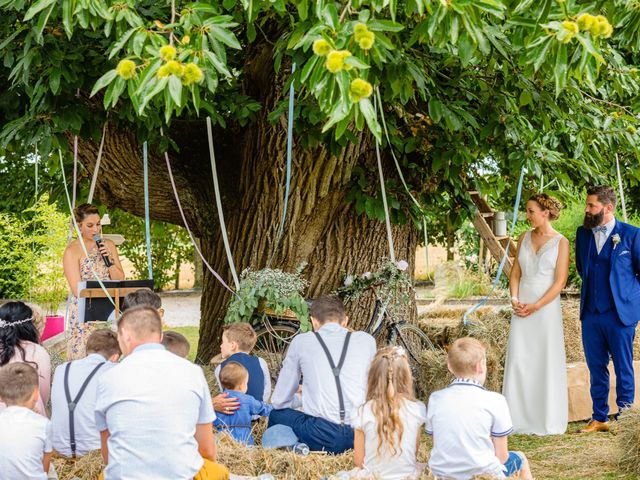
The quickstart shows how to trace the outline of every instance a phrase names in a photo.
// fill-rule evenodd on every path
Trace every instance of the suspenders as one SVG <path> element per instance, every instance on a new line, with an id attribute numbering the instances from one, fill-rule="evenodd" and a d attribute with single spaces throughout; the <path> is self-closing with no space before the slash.
<path id="1" fill-rule="evenodd" d="M 353 332 L 348 331 L 346 335 L 338 365 L 336 366 L 327 347 L 318 332 L 314 332 L 314 334 L 318 340 L 329 362 L 335 381 L 339 400 L 340 418 L 340 423 L 344 425 L 345 415 L 345 410 L 344 399 L 339 376 L 346 357 L 351 334 Z"/>
<path id="2" fill-rule="evenodd" d="M 71 362 L 66 365 L 64 377 L 64 389 L 69 411 L 69 421 L 70 443 L 73 459 L 76 455 L 75 426 L 74 423 L 74 411 L 86 388 L 95 374 L 107 362 L 102 362 L 95 367 L 84 381 L 79 390 L 72 402 L 69 386 L 69 374 Z"/>

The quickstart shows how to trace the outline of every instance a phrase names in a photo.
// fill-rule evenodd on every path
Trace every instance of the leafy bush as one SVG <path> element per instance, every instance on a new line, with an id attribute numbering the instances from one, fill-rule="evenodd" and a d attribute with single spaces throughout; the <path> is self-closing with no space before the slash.
<path id="1" fill-rule="evenodd" d="M 31 249 L 31 243 L 25 234 L 23 222 L 16 216 L 0 213 L 0 298 L 12 299 L 27 298 L 28 292 L 31 260 L 32 256 Z"/>
<path id="2" fill-rule="evenodd" d="M 48 196 L 44 194 L 35 206 L 24 211 L 22 215 L 0 214 L 0 297 L 11 299 L 28 299 L 44 308 L 47 313 L 54 313 L 65 298 L 68 292 L 68 286 L 63 272 L 62 259 L 68 236 L 68 216 L 58 210 L 54 204 L 50 204 Z"/>

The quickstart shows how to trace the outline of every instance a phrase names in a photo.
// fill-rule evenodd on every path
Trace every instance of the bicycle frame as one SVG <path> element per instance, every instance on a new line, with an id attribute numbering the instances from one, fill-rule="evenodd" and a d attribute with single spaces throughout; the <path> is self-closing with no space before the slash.
<path id="1" fill-rule="evenodd" d="M 380 299 L 376 298 L 375 303 L 375 307 L 371 317 L 364 331 L 371 334 L 373 337 L 377 337 L 383 328 L 385 324 L 385 318 L 389 319 L 390 318 L 387 314 L 386 304 L 385 306 Z M 396 323 L 392 318 L 390 323 L 388 324 L 392 325 Z"/>

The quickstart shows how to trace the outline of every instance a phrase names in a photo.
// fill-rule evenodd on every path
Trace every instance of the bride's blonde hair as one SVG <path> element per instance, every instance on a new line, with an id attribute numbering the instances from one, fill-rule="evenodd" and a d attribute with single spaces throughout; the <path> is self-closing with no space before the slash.
<path id="1" fill-rule="evenodd" d="M 556 198 L 552 196 L 545 193 L 539 193 L 532 195 L 529 199 L 529 201 L 534 201 L 540 206 L 542 210 L 549 210 L 549 220 L 553 221 L 559 218 L 560 211 L 563 207 L 562 203 Z"/>
<path id="2" fill-rule="evenodd" d="M 371 402 L 371 408 L 377 424 L 377 431 L 379 440 L 377 455 L 380 455 L 383 444 L 386 444 L 393 455 L 402 451 L 401 444 L 404 429 L 400 417 L 400 409 L 404 400 L 414 400 L 414 395 L 412 374 L 404 347 L 385 347 L 378 351 L 372 362 L 368 376 L 367 400 Z"/>

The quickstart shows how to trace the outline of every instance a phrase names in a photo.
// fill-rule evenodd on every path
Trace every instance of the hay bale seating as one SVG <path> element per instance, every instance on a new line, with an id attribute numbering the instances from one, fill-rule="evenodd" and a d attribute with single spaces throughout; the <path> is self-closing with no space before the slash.
<path id="1" fill-rule="evenodd" d="M 640 476 L 640 408 L 635 407 L 623 412 L 620 417 L 618 422 L 615 422 L 613 431 L 616 435 L 617 446 L 616 451 L 618 455 L 618 468 L 625 474 L 635 477 Z"/>
<path id="2" fill-rule="evenodd" d="M 488 371 L 487 388 L 496 391 L 501 391 L 511 312 L 510 308 L 482 307 L 471 316 L 469 326 L 462 326 L 461 319 L 468 306 L 439 306 L 428 310 L 421 316 L 420 326 L 441 350 L 424 352 L 421 359 L 424 366 L 415 380 L 425 387 L 427 397 L 420 399 L 427 402 L 429 393 L 447 386 L 452 378 L 447 369 L 445 348 L 457 338 L 471 336 L 480 340 L 487 346 Z M 339 455 L 313 453 L 305 457 L 283 450 L 263 450 L 260 446 L 262 433 L 266 427 L 266 420 L 262 420 L 254 429 L 255 447 L 249 448 L 237 443 L 229 436 L 224 434 L 218 435 L 218 458 L 233 474 L 253 478 L 263 473 L 270 473 L 279 480 L 317 480 L 323 477 L 330 479 L 336 472 L 352 470 L 354 464 L 352 451 Z M 625 453 L 621 455 L 621 470 L 640 474 L 640 411 L 625 412 L 626 423 L 621 421 L 618 428 L 621 442 L 625 437 Z M 53 459 L 60 480 L 70 480 L 75 477 L 81 480 L 95 480 L 102 468 L 102 456 L 97 451 L 77 460 Z M 563 308 L 567 362 L 584 361 L 580 332 L 579 303 L 575 301 L 564 301 Z M 204 368 L 213 396 L 218 392 L 212 368 Z M 424 441 L 418 459 L 423 462 L 428 461 L 429 443 Z M 640 340 L 636 340 L 634 347 L 636 355 L 640 352 Z M 427 470 L 419 480 L 433 479 Z M 487 479 L 490 477 L 482 476 L 477 479 Z M 631 428 L 624 427 L 633 424 Z"/>
<path id="3" fill-rule="evenodd" d="M 417 381 L 426 386 L 425 390 L 430 393 L 447 385 L 452 378 L 447 369 L 445 348 L 458 338 L 466 336 L 477 338 L 487 346 L 487 358 L 488 372 L 486 385 L 488 389 L 500 392 L 502 388 L 502 383 L 511 316 L 512 312 L 510 308 L 498 307 L 481 307 L 469 317 L 471 323 L 467 326 L 462 325 L 462 318 L 469 306 L 437 306 L 426 310 L 420 317 L 420 326 L 435 344 L 443 349 L 435 352 L 425 352 L 422 357 L 423 367 Z M 562 300 L 562 306 L 565 347 L 567 363 L 581 362 L 585 360 L 581 336 L 581 322 L 579 316 L 579 300 Z M 640 358 L 640 337 L 636 336 L 634 343 L 634 358 Z"/>

